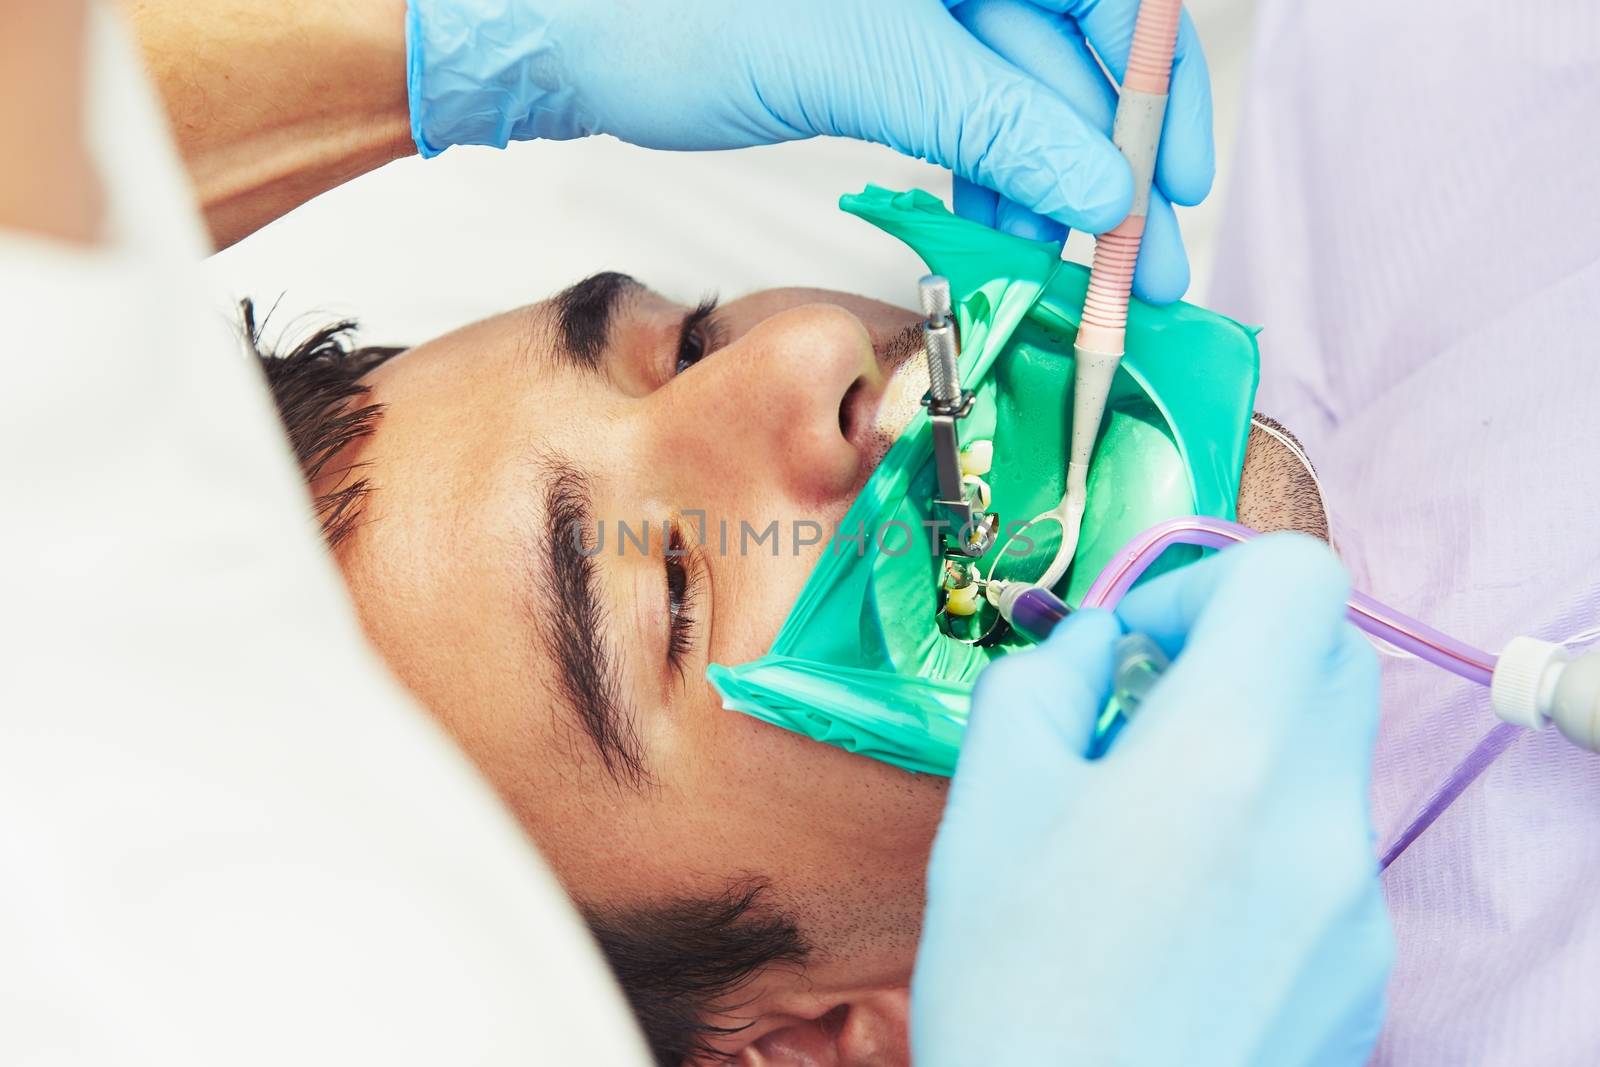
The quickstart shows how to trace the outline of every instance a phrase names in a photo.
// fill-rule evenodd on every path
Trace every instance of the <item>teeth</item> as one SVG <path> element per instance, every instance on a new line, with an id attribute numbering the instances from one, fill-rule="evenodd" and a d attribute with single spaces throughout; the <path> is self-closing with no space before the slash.
<path id="1" fill-rule="evenodd" d="M 947 560 L 944 569 L 944 587 L 946 591 L 945 608 L 948 614 L 955 616 L 969 616 L 977 613 L 983 593 L 977 581 L 978 573 L 975 566 L 954 560 Z"/>
<path id="2" fill-rule="evenodd" d="M 976 486 L 978 493 L 980 510 L 988 512 L 991 501 L 991 491 L 987 482 L 976 475 L 966 475 L 962 480 L 963 488 L 970 489 Z"/>
<path id="3" fill-rule="evenodd" d="M 993 442 L 986 440 L 972 441 L 968 447 L 962 450 L 959 457 L 961 473 L 965 476 L 984 476 L 992 469 L 993 455 Z"/>
<path id="4" fill-rule="evenodd" d="M 972 616 L 978 609 L 981 595 L 979 587 L 975 582 L 960 588 L 950 590 L 947 594 L 945 606 L 947 613 L 953 616 Z"/>

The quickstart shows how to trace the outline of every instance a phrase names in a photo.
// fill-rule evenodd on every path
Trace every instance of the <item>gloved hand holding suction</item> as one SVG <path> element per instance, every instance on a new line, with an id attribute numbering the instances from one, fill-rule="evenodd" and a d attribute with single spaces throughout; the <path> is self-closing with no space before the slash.
<path id="1" fill-rule="evenodd" d="M 918 1064 L 1041 1063 L 1360 1065 L 1377 1037 L 1392 946 L 1372 846 L 1367 794 L 1377 714 L 1376 657 L 1345 618 L 1346 578 L 1324 546 L 1273 535 L 1151 582 L 1125 599 L 1118 615 L 1087 609 L 1067 619 L 1039 649 L 1014 654 L 988 668 L 977 685 L 971 722 L 930 866 L 926 920 L 913 986 L 913 1043 Z M 1084 759 L 1093 723 L 1109 694 L 1114 646 L 1125 627 L 1151 635 L 1175 659 L 1104 759 Z"/>
<path id="2" fill-rule="evenodd" d="M 1127 165 L 1107 137 L 1103 100 L 1021 70 L 970 33 L 936 0 L 815 0 L 712 0 L 696 4 L 597 4 L 583 0 L 411 0 L 408 19 L 409 82 L 413 135 L 424 156 L 457 144 L 506 144 L 509 140 L 609 134 L 641 146 L 665 149 L 724 149 L 828 135 L 867 139 L 936 163 L 1058 224 L 1100 232 L 1122 221 L 1135 197 Z M 1103 0 L 1083 21 L 1093 40 L 1125 56 L 1135 0 Z M 1210 152 L 1209 97 L 1202 64 L 1195 59 L 1183 83 L 1187 136 Z M 1072 54 L 1076 81 L 1104 80 L 1092 56 L 1081 46 Z M 1180 199 L 1192 199 L 1210 184 L 1207 162 L 1178 185 Z"/>
<path id="3" fill-rule="evenodd" d="M 1016 67 L 1057 92 L 1100 130 L 1110 136 L 1119 99 L 1117 89 L 1095 58 L 1099 57 L 1119 84 L 1127 79 L 1139 4 L 1134 2 L 1098 3 L 1087 0 L 961 0 L 951 11 L 976 38 Z M 1211 95 L 1206 60 L 1192 22 L 1185 14 L 1176 29 L 1164 123 L 1160 127 L 1159 156 L 1151 145 L 1154 175 L 1143 239 L 1132 281 L 1133 294 L 1151 303 L 1167 303 L 1183 297 L 1191 276 L 1173 205 L 1195 206 L 1209 194 L 1215 171 Z M 954 209 L 958 214 L 1022 237 L 1062 243 L 1068 234 L 1060 224 L 957 175 L 954 184 Z"/>

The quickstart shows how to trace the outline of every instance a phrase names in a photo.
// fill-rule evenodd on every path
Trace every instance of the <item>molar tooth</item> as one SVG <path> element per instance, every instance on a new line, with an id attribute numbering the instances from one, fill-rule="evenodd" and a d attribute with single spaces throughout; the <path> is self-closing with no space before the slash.
<path id="1" fill-rule="evenodd" d="M 959 457 L 961 473 L 965 476 L 986 476 L 992 468 L 993 458 L 993 442 L 989 440 L 975 440 L 962 450 Z"/>
<path id="2" fill-rule="evenodd" d="M 980 590 L 977 584 L 973 583 L 962 587 L 948 591 L 945 606 L 947 613 L 953 616 L 971 616 L 978 610 L 980 599 Z"/>

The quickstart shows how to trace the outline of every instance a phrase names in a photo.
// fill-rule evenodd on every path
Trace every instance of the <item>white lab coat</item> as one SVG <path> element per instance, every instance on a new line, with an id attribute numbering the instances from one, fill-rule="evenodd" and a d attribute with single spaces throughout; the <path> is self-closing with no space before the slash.
<path id="1" fill-rule="evenodd" d="M 111 208 L 109 241 L 93 252 L 0 233 L 0 1064 L 641 1064 L 647 1057 L 611 977 L 560 889 L 481 778 L 387 675 L 362 638 L 259 377 L 233 326 L 208 308 L 196 278 L 206 243 L 158 110 L 119 25 L 102 12 L 93 24 L 92 135 Z M 7 146 L 8 166 L 26 162 L 26 146 Z"/>

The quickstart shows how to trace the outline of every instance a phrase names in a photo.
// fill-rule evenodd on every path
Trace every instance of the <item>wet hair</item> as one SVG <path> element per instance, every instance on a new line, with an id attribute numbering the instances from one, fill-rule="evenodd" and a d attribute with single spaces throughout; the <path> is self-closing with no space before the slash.
<path id="1" fill-rule="evenodd" d="M 707 1023 L 713 1013 L 737 1014 L 742 991 L 769 966 L 802 966 L 810 951 L 795 922 L 765 901 L 769 886 L 758 878 L 734 880 L 721 895 L 671 900 L 639 908 L 582 907 L 588 924 L 623 989 L 658 1065 L 678 1067 L 691 1056 L 715 1058 L 708 1042 L 741 1029 Z M 406 349 L 355 345 L 356 322 L 347 319 L 320 327 L 281 354 L 264 346 L 251 301 L 241 303 L 244 334 L 262 368 L 302 473 L 310 485 L 325 475 L 341 475 L 313 501 L 325 539 L 334 548 L 358 527 L 371 486 L 356 466 L 341 470 L 329 466 L 349 447 L 373 435 L 382 416 L 382 405 L 365 401 L 370 392 L 361 377 Z"/>

